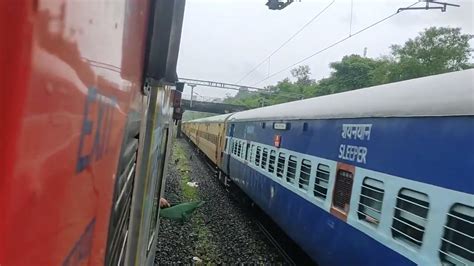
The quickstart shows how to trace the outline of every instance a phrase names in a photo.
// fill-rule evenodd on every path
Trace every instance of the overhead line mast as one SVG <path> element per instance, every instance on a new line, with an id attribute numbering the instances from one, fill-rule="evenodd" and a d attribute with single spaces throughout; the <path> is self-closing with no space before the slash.
<path id="1" fill-rule="evenodd" d="M 335 0 L 332 0 L 331 2 L 320 11 L 316 14 L 305 24 L 301 27 L 291 36 L 265 58 L 256 65 L 248 72 L 237 81 L 236 82 L 236 83 L 240 83 L 242 81 L 255 71 L 262 65 L 266 62 L 270 62 L 271 57 L 274 55 L 300 33 L 313 22 L 321 15 L 331 6 L 334 4 Z"/>
<path id="2" fill-rule="evenodd" d="M 409 10 L 423 10 L 438 9 L 442 11 L 440 12 L 445 12 L 447 8 L 447 6 L 458 7 L 460 7 L 460 5 L 448 3 L 446 2 L 439 2 L 431 0 L 430 0 L 419 1 L 421 2 L 426 2 L 426 5 L 423 7 L 415 7 L 399 8 L 397 12 L 397 13 L 402 11 Z"/>
<path id="3" fill-rule="evenodd" d="M 278 0 L 268 0 L 266 4 L 270 10 L 280 10 L 291 4 L 295 0 L 288 0 L 284 1 Z"/>

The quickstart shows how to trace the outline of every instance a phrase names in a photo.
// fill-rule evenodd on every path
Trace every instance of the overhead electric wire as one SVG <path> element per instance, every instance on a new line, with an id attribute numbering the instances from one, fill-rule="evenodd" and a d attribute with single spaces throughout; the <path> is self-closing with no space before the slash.
<path id="1" fill-rule="evenodd" d="M 271 74 L 265 78 L 251 85 L 252 86 L 254 86 L 291 68 L 315 56 L 320 54 L 325 51 L 361 33 L 387 20 L 397 15 L 402 12 L 396 12 L 386 17 L 363 28 L 351 35 L 345 37 L 331 44 L 300 60 L 278 71 Z M 405 8 L 409 8 L 419 3 L 418 1 Z"/>
<path id="2" fill-rule="evenodd" d="M 280 50 L 294 38 L 308 26 L 327 10 L 335 1 L 336 0 L 334 0 L 331 2 L 323 9 L 314 16 L 305 24 L 289 38 L 284 42 L 268 56 L 259 63 L 235 83 L 238 84 L 242 81 L 257 69 L 268 60 L 275 54 Z"/>

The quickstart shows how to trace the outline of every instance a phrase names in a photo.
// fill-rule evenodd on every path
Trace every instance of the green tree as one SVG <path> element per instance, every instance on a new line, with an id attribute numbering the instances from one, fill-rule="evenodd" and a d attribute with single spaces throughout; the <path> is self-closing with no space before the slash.
<path id="1" fill-rule="evenodd" d="M 392 55 L 397 63 L 392 65 L 389 76 L 389 81 L 396 81 L 431 75 L 438 74 L 465 69 L 472 67 L 469 63 L 471 56 L 472 49 L 469 44 L 474 35 L 466 34 L 462 34 L 460 28 L 432 27 L 427 29 L 414 39 L 409 39 L 403 46 L 399 45 L 391 45 Z"/>
<path id="2" fill-rule="evenodd" d="M 332 70 L 330 76 L 315 82 L 311 77 L 311 71 L 309 66 L 303 65 L 291 70 L 291 74 L 296 81 L 292 81 L 287 77 L 273 86 L 267 87 L 268 93 L 262 93 L 243 91 L 225 101 L 229 103 L 244 105 L 251 108 L 296 100 L 346 91 L 403 80 L 455 71 L 474 67 L 470 62 L 472 50 L 469 44 L 474 35 L 462 34 L 460 28 L 439 28 L 433 27 L 424 30 L 415 39 L 410 39 L 403 45 L 392 45 L 390 55 L 374 59 L 355 55 L 344 56 L 340 61 L 334 62 L 329 65 Z"/>
<path id="3" fill-rule="evenodd" d="M 296 77 L 296 83 L 297 85 L 306 86 L 310 85 L 314 83 L 314 80 L 310 78 L 311 73 L 310 68 L 308 65 L 302 65 L 295 68 L 290 71 L 290 72 L 295 79 Z"/>
<path id="4" fill-rule="evenodd" d="M 344 56 L 340 62 L 334 62 L 329 65 L 334 70 L 331 75 L 330 78 L 319 84 L 322 85 L 331 87 L 327 90 L 331 93 L 335 93 L 367 87 L 375 85 L 374 78 L 374 73 L 381 63 L 379 60 L 364 57 L 357 55 L 351 55 L 347 56 Z"/>

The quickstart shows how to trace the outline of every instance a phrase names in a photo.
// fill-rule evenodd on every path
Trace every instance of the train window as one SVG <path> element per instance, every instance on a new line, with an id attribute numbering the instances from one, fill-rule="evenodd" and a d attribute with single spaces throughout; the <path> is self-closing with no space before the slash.
<path id="1" fill-rule="evenodd" d="M 294 184 L 295 182 L 296 171 L 297 165 L 297 159 L 295 156 L 291 155 L 289 158 L 287 169 L 287 173 L 286 178 L 287 182 Z"/>
<path id="2" fill-rule="evenodd" d="M 275 164 L 276 158 L 276 151 L 274 150 L 270 150 L 269 161 L 268 170 L 270 173 L 274 173 Z"/>
<path id="3" fill-rule="evenodd" d="M 226 137 L 225 142 L 225 146 L 224 150 L 228 152 L 228 140 Z"/>
<path id="4" fill-rule="evenodd" d="M 301 188 L 305 190 L 305 191 L 308 190 L 309 181 L 311 172 L 311 166 L 312 168 L 311 162 L 310 160 L 304 159 L 303 158 L 300 171 L 299 182 L 299 188 Z"/>
<path id="5" fill-rule="evenodd" d="M 265 129 L 266 125 L 266 123 L 264 122 L 262 122 L 262 128 Z"/>
<path id="6" fill-rule="evenodd" d="M 248 161 L 250 160 L 249 156 L 250 158 L 250 143 L 247 143 L 246 146 L 245 158 L 243 159 Z"/>
<path id="7" fill-rule="evenodd" d="M 254 150 L 255 150 L 255 146 L 253 143 L 251 146 L 249 158 L 249 162 L 253 164 L 255 159 L 255 155 Z"/>
<path id="8" fill-rule="evenodd" d="M 444 265 L 473 265 L 474 259 L 474 207 L 461 204 L 454 204 L 449 213 L 448 212 L 447 222 L 444 228 L 444 234 L 439 252 L 440 258 Z"/>
<path id="9" fill-rule="evenodd" d="M 257 146 L 256 151 L 255 165 L 258 166 L 260 165 L 260 159 L 261 151 L 261 147 L 259 146 Z"/>
<path id="10" fill-rule="evenodd" d="M 231 143 L 231 153 L 234 154 L 235 154 L 236 144 L 235 140 L 232 140 Z"/>
<path id="11" fill-rule="evenodd" d="M 241 151 L 241 159 L 245 160 L 246 156 L 246 144 L 243 140 L 242 142 Z"/>
<path id="12" fill-rule="evenodd" d="M 425 229 L 427 222 L 427 218 L 429 207 L 429 200 L 427 194 L 404 188 L 400 190 L 398 195 L 395 209 L 395 213 L 391 230 L 393 237 L 400 240 L 418 247 L 421 246 Z"/>
<path id="13" fill-rule="evenodd" d="M 280 152 L 278 158 L 276 176 L 277 174 L 277 177 L 281 178 L 283 177 L 285 162 L 286 158 L 284 153 Z"/>
<path id="14" fill-rule="evenodd" d="M 379 224 L 381 217 L 381 212 L 384 193 L 384 187 L 383 182 L 369 177 L 365 177 L 362 184 L 361 193 L 359 201 L 358 216 L 359 220 L 362 220 L 376 226 Z"/>
<path id="15" fill-rule="evenodd" d="M 237 156 L 240 157 L 242 156 L 242 148 L 243 144 L 240 140 L 238 143 L 238 151 Z"/>
<path id="16" fill-rule="evenodd" d="M 313 192 L 314 196 L 322 199 L 326 199 L 328 187 L 330 168 L 328 165 L 323 164 L 319 163 L 317 167 L 315 182 L 314 188 Z"/>
<path id="17" fill-rule="evenodd" d="M 263 148 L 262 157 L 261 164 L 261 168 L 264 169 L 268 166 L 266 166 L 268 155 L 268 150 L 267 148 Z"/>

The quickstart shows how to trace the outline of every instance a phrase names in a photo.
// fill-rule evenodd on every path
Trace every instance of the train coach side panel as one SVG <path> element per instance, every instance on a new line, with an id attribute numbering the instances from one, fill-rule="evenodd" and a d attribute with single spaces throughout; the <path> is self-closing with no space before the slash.
<path id="1" fill-rule="evenodd" d="M 312 256 L 324 265 L 338 264 L 347 265 L 352 257 L 361 263 L 378 265 L 390 256 L 390 263 L 431 265 L 440 264 L 439 251 L 448 214 L 452 208 L 458 204 L 473 206 L 473 180 L 470 174 L 474 171 L 471 137 L 474 133 L 472 116 L 452 117 L 398 118 L 367 118 L 355 119 L 266 121 L 267 127 L 263 127 L 261 122 L 234 122 L 233 139 L 250 142 L 249 157 L 243 158 L 235 154 L 229 155 L 230 177 L 301 246 Z M 398 204 L 397 199 L 404 189 L 425 195 L 429 206 L 421 248 L 417 249 L 395 237 L 391 230 Z M 378 227 L 373 227 L 373 222 L 362 221 L 359 215 L 360 209 L 361 188 L 367 177 L 383 184 L 384 195 L 381 209 L 382 213 Z M 336 189 L 336 176 L 341 165 L 351 165 L 353 169 L 353 181 L 350 185 L 348 197 L 345 191 Z M 261 162 L 270 162 L 269 156 L 261 155 L 265 149 L 283 153 L 285 163 L 279 164 L 277 157 L 273 160 L 273 173 L 267 165 L 262 166 Z M 334 198 L 347 197 L 344 218 L 333 213 Z M 302 160 L 312 163 L 311 174 L 306 187 L 301 185 Z M 316 174 L 320 180 L 322 171 L 327 171 L 327 185 L 316 184 Z M 319 196 L 325 185 L 324 199 Z M 275 136 L 279 136 L 279 145 L 275 145 Z M 294 162 L 294 166 L 289 163 L 290 156 Z M 281 169 L 281 177 L 277 174 Z"/>
<path id="2" fill-rule="evenodd" d="M 187 122 L 186 125 L 186 129 L 185 133 L 192 142 L 196 145 L 197 143 L 196 136 L 197 128 L 197 124 L 192 122 Z"/>
<path id="3" fill-rule="evenodd" d="M 2 216 L 0 265 L 102 265 L 104 260 L 112 195 L 125 122 L 130 106 L 140 95 L 146 19 L 148 12 L 148 1 L 133 1 L 133 5 L 124 1 L 96 1 L 92 2 L 72 1 L 17 1 L 9 7 L 10 1 L 2 1 L 0 7 L 0 25 L 18 25 L 26 30 L 1 28 L 1 36 L 19 36 L 22 40 L 13 44 L 17 38 L 6 39 L 7 49 L 1 53 L 15 55 L 18 61 L 12 61 L 11 71 L 16 71 L 19 64 L 30 71 L 7 74 L 7 78 L 14 79 L 8 89 L 22 96 L 8 99 L 2 96 L 2 101 L 12 100 L 14 108 L 3 114 L 9 115 L 6 126 L 9 147 L 1 150 L 2 158 L 9 158 L 7 172 L 2 174 L 0 187 Z M 123 34 L 134 32 L 133 43 L 127 42 Z"/>

